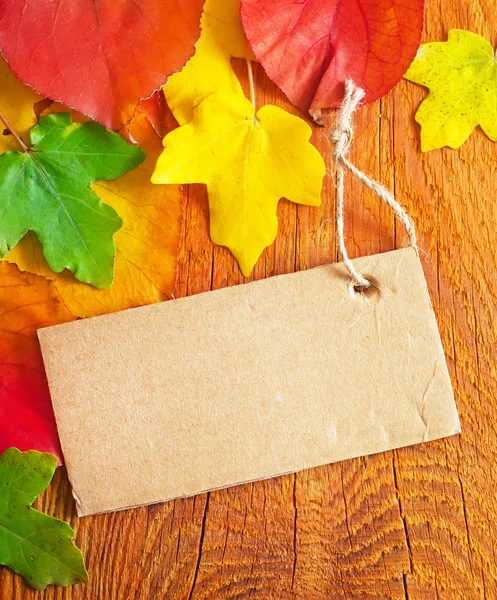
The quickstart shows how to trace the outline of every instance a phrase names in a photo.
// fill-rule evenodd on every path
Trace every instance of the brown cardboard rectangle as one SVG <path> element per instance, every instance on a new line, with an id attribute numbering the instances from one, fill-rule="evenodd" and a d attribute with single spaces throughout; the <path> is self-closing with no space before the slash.
<path id="1" fill-rule="evenodd" d="M 341 263 L 99 317 L 42 329 L 39 334 L 61 441 L 79 515 L 86 515 L 161 501 L 443 437 L 461 431 L 442 346 L 420 261 L 415 250 L 408 248 L 353 261 L 360 272 L 377 280 L 379 291 L 366 295 L 350 293 L 349 278 Z"/>

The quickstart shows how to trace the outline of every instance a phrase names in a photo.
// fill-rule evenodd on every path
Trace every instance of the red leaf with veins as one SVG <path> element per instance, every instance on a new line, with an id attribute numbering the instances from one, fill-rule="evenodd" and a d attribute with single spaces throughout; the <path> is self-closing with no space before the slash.
<path id="1" fill-rule="evenodd" d="M 371 102 L 384 95 L 400 80 L 412 61 L 419 45 L 422 31 L 424 0 L 301 0 L 297 2 L 286 0 L 241 0 L 241 19 L 244 30 L 256 57 L 262 64 L 269 77 L 277 84 L 293 103 L 304 111 L 335 107 L 342 102 L 345 79 L 350 78 L 366 91 L 365 102 Z"/>
<path id="2" fill-rule="evenodd" d="M 90 116 L 111 129 L 118 129 L 130 120 L 140 100 L 148 97 L 164 83 L 169 75 L 181 69 L 194 52 L 194 45 L 200 34 L 200 22 L 203 0 L 0 0 L 0 48 L 16 76 L 43 95 L 62 102 Z"/>

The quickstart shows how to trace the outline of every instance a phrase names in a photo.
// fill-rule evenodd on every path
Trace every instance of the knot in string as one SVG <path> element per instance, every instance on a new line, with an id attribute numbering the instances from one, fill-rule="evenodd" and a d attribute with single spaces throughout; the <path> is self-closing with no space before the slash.
<path id="1" fill-rule="evenodd" d="M 359 273 L 358 273 L 348 256 L 345 244 L 343 208 L 344 200 L 344 168 L 348 170 L 367 187 L 379 196 L 392 210 L 402 223 L 408 235 L 409 242 L 413 247 L 417 248 L 414 224 L 405 210 L 395 199 L 392 193 L 378 182 L 372 179 L 352 164 L 346 157 L 352 142 L 354 134 L 352 122 L 352 117 L 365 95 L 364 90 L 355 85 L 353 81 L 349 79 L 345 85 L 345 96 L 338 113 L 334 129 L 331 135 L 331 140 L 334 144 L 333 156 L 337 165 L 336 181 L 337 193 L 337 201 L 336 214 L 338 247 L 345 267 L 351 276 L 353 288 L 367 289 L 373 284 Z"/>
<path id="2" fill-rule="evenodd" d="M 352 123 L 352 117 L 365 95 L 364 90 L 354 85 L 349 79 L 346 83 L 346 92 L 344 100 L 340 110 L 338 113 L 334 129 L 331 136 L 331 140 L 334 144 L 334 158 L 337 162 L 348 153 L 349 148 L 352 142 L 354 133 Z"/>

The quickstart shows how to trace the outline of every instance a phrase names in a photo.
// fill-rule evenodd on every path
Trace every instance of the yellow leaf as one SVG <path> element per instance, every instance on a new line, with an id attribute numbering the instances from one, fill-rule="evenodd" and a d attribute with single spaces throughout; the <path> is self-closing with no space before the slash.
<path id="1" fill-rule="evenodd" d="M 497 141 L 497 106 L 495 99 L 497 92 L 497 70 L 494 51 L 488 42 L 478 35 L 464 30 L 450 30 L 447 42 L 437 42 L 425 44 L 419 48 L 416 58 L 405 76 L 409 80 L 429 88 L 430 92 L 416 113 L 416 120 L 421 126 L 421 140 L 422 152 L 446 146 L 458 148 L 479 124 L 492 141 Z"/>
<path id="2" fill-rule="evenodd" d="M 43 98 L 35 93 L 32 88 L 28 87 L 15 78 L 5 60 L 0 55 L 0 111 L 9 123 L 23 139 L 25 143 L 29 143 L 29 131 L 36 123 L 36 117 L 33 107 L 35 103 Z M 4 128 L 2 123 L 0 123 L 0 154 L 9 151 L 19 151 L 20 149 L 16 141 L 12 135 L 1 135 Z"/>
<path id="3" fill-rule="evenodd" d="M 155 186 L 149 181 L 162 147 L 161 141 L 145 114 L 138 111 L 129 126 L 130 136 L 139 144 L 146 154 L 146 160 L 136 168 L 116 180 L 95 183 L 93 187 L 103 201 L 117 210 L 124 222 L 123 226 L 114 237 L 117 249 L 114 282 L 110 289 L 102 290 L 77 282 L 71 273 L 65 271 L 58 274 L 51 271 L 44 258 L 37 237 L 28 233 L 16 247 L 10 251 L 4 260 L 17 264 L 20 269 L 44 276 L 53 281 L 62 300 L 75 316 L 87 317 L 159 301 L 171 297 L 176 277 L 176 261 L 179 248 L 182 213 L 180 188 L 176 186 Z M 39 99 L 30 88 L 19 83 L 0 58 L 0 72 L 4 85 L 0 90 L 0 112 L 7 111 L 14 102 L 20 107 L 18 111 L 10 110 L 10 123 L 18 131 L 24 132 L 36 122 L 32 104 Z M 49 112 L 68 110 L 58 104 L 53 104 Z M 74 120 L 85 120 L 80 114 Z"/>
<path id="4" fill-rule="evenodd" d="M 243 94 L 240 84 L 232 69 L 230 62 L 230 57 L 254 59 L 253 55 L 247 44 L 239 18 L 240 0 L 206 0 L 201 23 L 201 36 L 196 45 L 196 52 L 180 72 L 170 77 L 163 89 L 169 106 L 179 124 L 183 125 L 191 120 L 194 106 L 211 94 L 216 92 L 237 93 Z"/>
<path id="5" fill-rule="evenodd" d="M 266 105 L 255 114 L 251 103 L 242 95 L 214 94 L 206 98 L 195 108 L 192 121 L 168 134 L 164 139 L 165 149 L 159 159 L 152 179 L 153 183 L 206 183 L 208 191 L 210 211 L 210 233 L 214 243 L 229 247 L 239 263 L 244 275 L 248 276 L 264 248 L 273 242 L 277 232 L 276 208 L 280 198 L 285 197 L 294 202 L 310 205 L 319 205 L 322 182 L 325 172 L 325 165 L 319 153 L 309 142 L 311 129 L 305 122 L 275 106 Z"/>
<path id="6" fill-rule="evenodd" d="M 206 0 L 204 8 L 202 27 L 210 32 L 210 36 L 217 39 L 220 48 L 228 57 L 239 58 L 247 58 L 250 60 L 256 60 L 247 42 L 240 20 L 240 0 Z"/>

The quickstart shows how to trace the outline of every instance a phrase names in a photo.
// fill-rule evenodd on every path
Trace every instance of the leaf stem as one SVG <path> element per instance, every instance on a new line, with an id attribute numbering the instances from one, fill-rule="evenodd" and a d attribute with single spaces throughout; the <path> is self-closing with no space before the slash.
<path id="1" fill-rule="evenodd" d="M 251 62 L 249 59 L 246 59 L 248 75 L 248 77 L 250 88 L 250 99 L 255 111 L 256 111 L 256 103 L 255 90 L 253 74 Z"/>
<path id="2" fill-rule="evenodd" d="M 16 140 L 21 147 L 24 152 L 28 152 L 28 148 L 21 138 L 15 131 L 5 118 L 1 112 L 0 114 L 0 120 L 2 121 L 6 128 L 9 132 Z"/>

